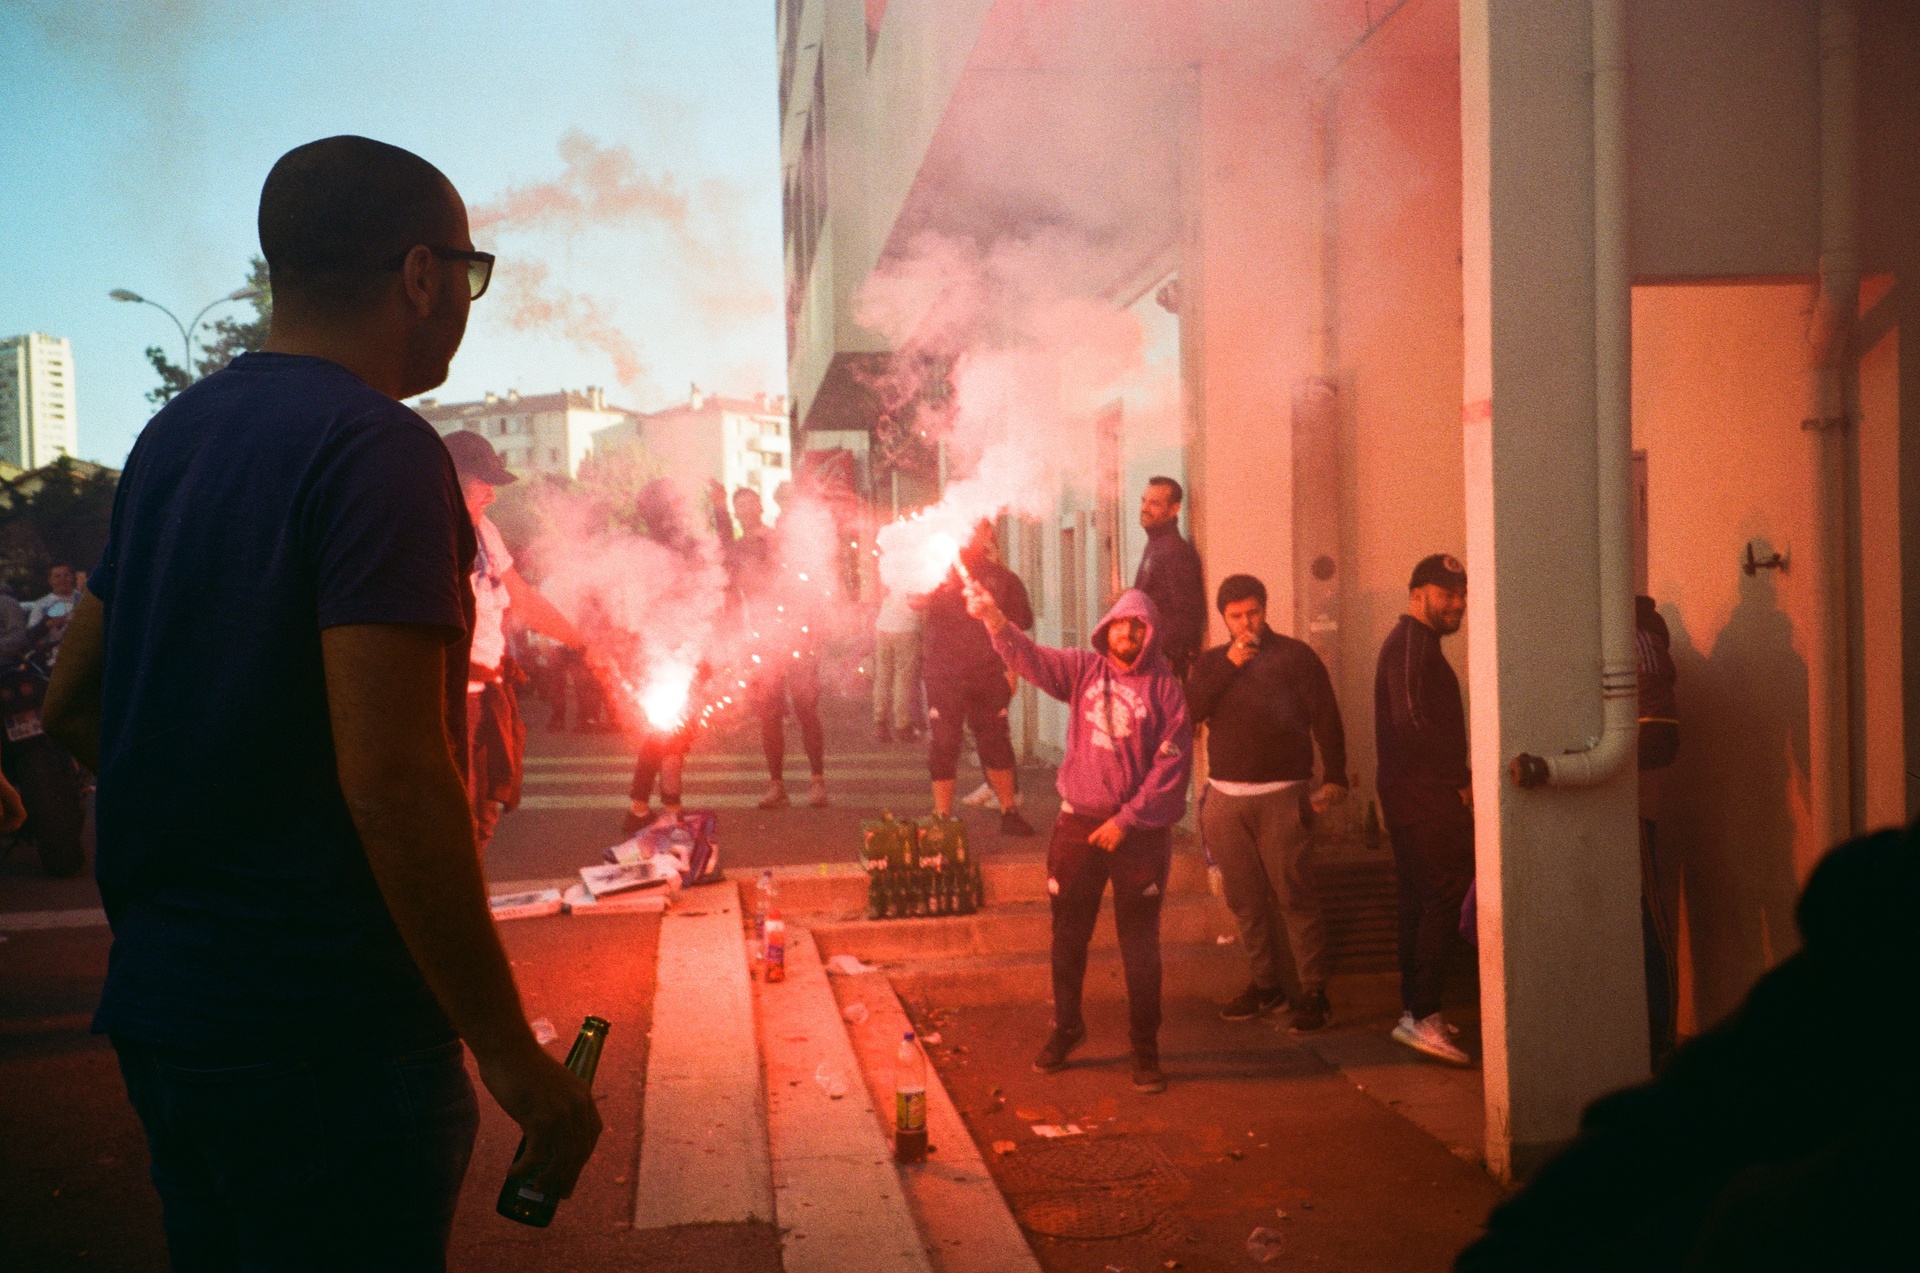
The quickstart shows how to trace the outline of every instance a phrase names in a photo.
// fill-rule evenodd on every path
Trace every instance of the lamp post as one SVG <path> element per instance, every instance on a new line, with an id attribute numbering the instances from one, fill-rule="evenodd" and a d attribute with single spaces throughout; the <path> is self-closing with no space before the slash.
<path id="1" fill-rule="evenodd" d="M 212 301 L 198 313 L 190 324 L 183 324 L 171 310 L 128 289 L 116 288 L 109 293 L 110 298 L 116 301 L 149 305 L 159 310 L 175 323 L 183 339 L 183 370 L 190 379 L 196 379 L 191 351 L 192 335 L 209 311 L 222 304 L 254 299 L 262 294 L 258 288 L 242 288 Z"/>

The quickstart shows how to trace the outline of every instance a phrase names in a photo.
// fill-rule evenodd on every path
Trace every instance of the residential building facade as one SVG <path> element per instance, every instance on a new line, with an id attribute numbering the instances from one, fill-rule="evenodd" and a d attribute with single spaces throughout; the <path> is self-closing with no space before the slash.
<path id="1" fill-rule="evenodd" d="M 1920 9 L 1905 0 L 1572 0 L 1314 0 L 1256 5 L 1193 0 L 954 0 L 944 3 L 783 0 L 778 15 L 791 383 L 800 435 L 870 433 L 874 502 L 933 499 L 950 473 L 939 445 L 899 445 L 902 419 L 940 420 L 937 385 L 872 318 L 864 298 L 929 235 L 1047 252 L 1075 295 L 1137 317 L 1146 345 L 1177 349 L 1177 411 L 1090 413 L 1073 482 L 1044 517 L 1007 519 L 1002 551 L 1037 596 L 1042 639 L 1077 642 L 1135 560 L 1131 510 L 1147 470 L 1181 478 L 1208 585 L 1241 570 L 1267 581 L 1271 623 L 1315 645 L 1335 676 L 1362 805 L 1372 784 L 1371 685 L 1376 650 L 1405 607 L 1408 570 L 1428 552 L 1459 554 L 1473 578 L 1467 627 L 1449 650 L 1471 701 L 1489 1165 L 1518 1176 L 1569 1136 L 1586 1101 L 1646 1074 L 1634 767 L 1585 787 L 1522 789 L 1506 777 L 1518 753 L 1552 757 L 1593 746 L 1604 730 L 1601 670 L 1633 583 L 1655 598 L 1674 635 L 1684 740 L 1660 834 L 1685 845 L 1682 1028 L 1721 1021 L 1765 969 L 1792 950 L 1794 893 L 1836 839 L 1920 813 L 1920 430 L 1920 359 L 1898 357 L 1899 328 L 1920 320 Z M 1630 534 L 1639 578 L 1623 582 L 1616 545 Z M 889 391 L 917 374 L 918 402 Z"/>
<path id="2" fill-rule="evenodd" d="M 486 393 L 481 400 L 446 404 L 427 397 L 415 402 L 414 409 L 443 435 L 464 429 L 482 435 L 496 448 L 506 466 L 518 476 L 550 475 L 571 478 L 578 475 L 580 463 L 592 451 L 594 434 L 635 418 L 635 412 L 607 404 L 602 388 L 594 387 L 525 396 L 511 389 L 504 394 Z"/>
<path id="3" fill-rule="evenodd" d="M 602 429 L 591 438 L 595 455 L 612 455 L 638 447 L 667 475 L 684 486 L 691 495 L 710 481 L 719 481 L 729 492 L 744 488 L 759 493 L 770 519 L 777 511 L 776 490 L 793 476 L 787 398 L 767 395 L 739 398 L 708 394 L 694 386 L 685 402 L 651 413 L 641 414 Z"/>
<path id="4" fill-rule="evenodd" d="M 69 340 L 36 333 L 0 339 L 0 461 L 29 471 L 77 453 L 77 417 L 73 355 Z"/>

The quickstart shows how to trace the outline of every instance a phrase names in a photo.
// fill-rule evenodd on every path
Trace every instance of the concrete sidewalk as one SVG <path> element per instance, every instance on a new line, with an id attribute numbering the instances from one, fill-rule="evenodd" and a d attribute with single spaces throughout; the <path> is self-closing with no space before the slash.
<path id="1" fill-rule="evenodd" d="M 1164 1095 L 1139 1095 L 1130 1088 L 1124 1005 L 1105 1000 L 1088 1003 L 1090 1037 L 1067 1069 L 1051 1077 L 1033 1073 L 1030 1060 L 1049 1028 L 1049 1010 L 1042 1002 L 947 1010 L 909 1004 L 943 1080 L 1048 1273 L 1102 1273 L 1107 1270 L 1247 1268 L 1246 1239 L 1259 1226 L 1278 1233 L 1283 1267 L 1400 1271 L 1445 1270 L 1503 1194 L 1470 1154 L 1455 1151 L 1322 1058 L 1322 1044 L 1305 1045 L 1271 1021 L 1224 1023 L 1211 1000 L 1168 1001 L 1160 1047 L 1171 1087 Z M 1457 1083 L 1462 1073 L 1408 1063 L 1402 1091 L 1428 1091 L 1430 1081 Z M 1077 1126 L 1081 1134 L 1050 1141 L 1035 1133 L 1034 1125 Z M 1397 1067 L 1394 1057 L 1376 1057 L 1364 1039 L 1345 1038 L 1386 1070 Z"/>

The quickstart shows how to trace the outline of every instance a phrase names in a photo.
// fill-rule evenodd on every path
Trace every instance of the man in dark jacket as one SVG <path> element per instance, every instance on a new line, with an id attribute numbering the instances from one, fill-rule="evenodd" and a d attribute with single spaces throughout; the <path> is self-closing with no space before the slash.
<path id="1" fill-rule="evenodd" d="M 1134 1090 L 1152 1094 L 1166 1089 L 1156 1050 L 1161 1013 L 1160 911 L 1171 866 L 1171 827 L 1182 818 L 1191 771 L 1192 734 L 1184 695 L 1157 648 L 1157 616 L 1152 601 L 1136 589 L 1123 593 L 1093 633 L 1090 650 L 1042 648 L 1007 620 L 988 589 L 976 583 L 967 588 L 968 610 L 983 623 L 1006 666 L 1070 708 L 1064 755 L 1056 777 L 1062 804 L 1048 852 L 1055 1025 L 1033 1064 L 1039 1073 L 1057 1072 L 1086 1035 L 1081 1007 L 1088 948 L 1108 881 L 1113 883 L 1115 920 L 1127 989 Z"/>
<path id="2" fill-rule="evenodd" d="M 1142 499 L 1139 522 L 1149 537 L 1133 585 L 1154 601 L 1164 629 L 1161 635 L 1162 650 L 1175 676 L 1183 682 L 1205 638 L 1206 622 L 1203 570 L 1196 549 L 1178 531 L 1184 488 L 1172 477 L 1157 476 L 1150 479 Z"/>
<path id="3" fill-rule="evenodd" d="M 1201 655 L 1187 684 L 1192 723 L 1208 725 L 1209 776 L 1201 807 L 1201 830 L 1251 962 L 1251 985 L 1220 1011 L 1225 1020 L 1247 1020 L 1270 1013 L 1288 1002 L 1275 960 L 1277 933 L 1283 923 L 1303 992 L 1289 1022 L 1295 1032 L 1317 1031 L 1327 1023 L 1324 919 L 1310 861 L 1312 816 L 1345 796 L 1347 786 L 1344 730 L 1329 675 L 1317 654 L 1305 643 L 1271 631 L 1265 624 L 1266 589 L 1259 579 L 1239 573 L 1221 581 L 1216 603 L 1232 640 Z M 1310 792 L 1316 741 L 1322 761 L 1323 785 Z"/>
<path id="4" fill-rule="evenodd" d="M 1023 581 L 999 563 L 992 551 L 993 523 L 983 520 L 943 582 L 923 600 L 922 663 L 929 728 L 929 770 L 935 816 L 951 818 L 959 758 L 966 728 L 971 726 L 983 771 L 1000 804 L 1002 834 L 1031 837 L 1035 832 L 1018 810 L 1015 788 L 1015 759 L 1008 712 L 1014 682 L 985 629 L 969 613 L 960 570 L 989 593 L 999 612 L 1017 629 L 1031 629 L 1035 619 Z"/>
<path id="5" fill-rule="evenodd" d="M 1444 636 L 1457 632 L 1464 617 L 1467 579 L 1462 564 L 1450 554 L 1435 554 L 1420 561 L 1411 576 L 1409 609 L 1382 645 L 1376 674 L 1377 787 L 1395 858 L 1399 905 L 1399 958 L 1404 1012 L 1392 1036 L 1405 1046 L 1452 1065 L 1468 1065 L 1471 1059 L 1454 1044 L 1440 1008 L 1447 958 L 1458 937 L 1462 905 L 1474 877 L 1474 826 L 1466 722 L 1458 681 L 1439 644 Z"/>

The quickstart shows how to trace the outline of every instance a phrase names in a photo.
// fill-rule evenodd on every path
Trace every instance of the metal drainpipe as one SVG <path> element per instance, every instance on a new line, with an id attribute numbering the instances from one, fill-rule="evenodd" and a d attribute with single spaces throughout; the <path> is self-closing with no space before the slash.
<path id="1" fill-rule="evenodd" d="M 1627 247 L 1627 173 L 1625 0 L 1592 0 L 1594 105 L 1595 429 L 1597 451 L 1601 733 L 1583 748 L 1547 758 L 1522 753 L 1512 763 L 1510 773 L 1521 787 L 1600 785 L 1614 776 L 1637 754 L 1637 658 L 1632 561 L 1631 398 L 1631 286 Z"/>
<path id="2" fill-rule="evenodd" d="M 1802 423 L 1812 445 L 1817 555 L 1814 576 L 1816 610 L 1810 633 L 1811 661 L 1825 708 L 1814 722 L 1813 754 L 1820 779 L 1811 784 L 1814 821 L 1825 841 L 1842 839 L 1854 830 L 1850 601 L 1848 439 L 1857 399 L 1853 359 L 1860 276 L 1857 254 L 1857 122 L 1858 28 L 1854 0 L 1823 0 L 1820 17 L 1821 163 L 1821 247 L 1818 288 L 1808 334 L 1812 359 L 1810 416 Z"/>

